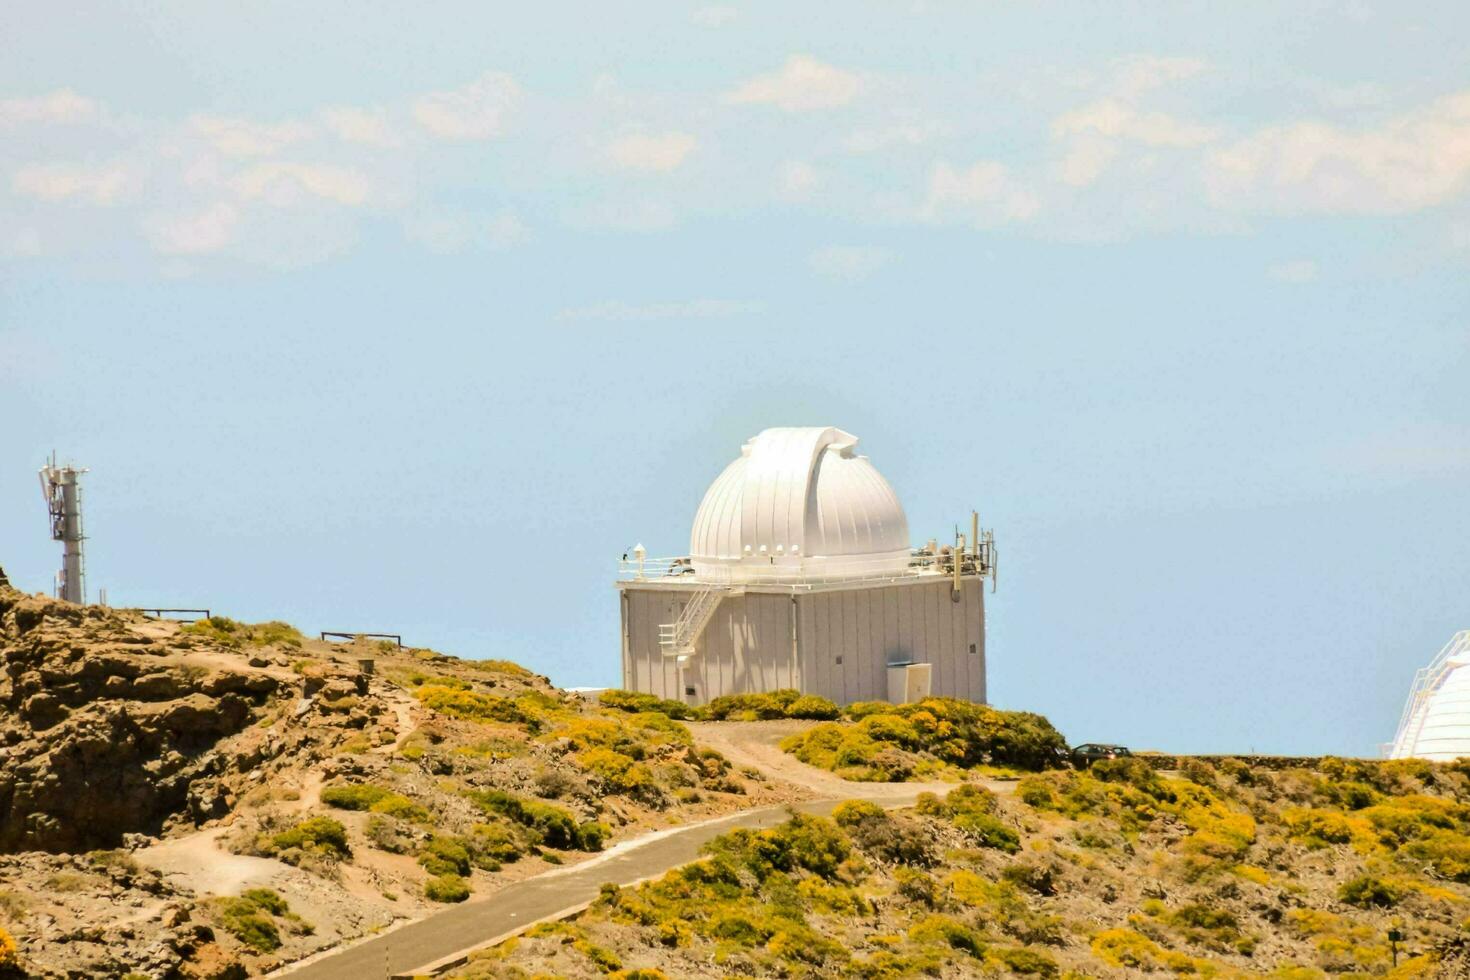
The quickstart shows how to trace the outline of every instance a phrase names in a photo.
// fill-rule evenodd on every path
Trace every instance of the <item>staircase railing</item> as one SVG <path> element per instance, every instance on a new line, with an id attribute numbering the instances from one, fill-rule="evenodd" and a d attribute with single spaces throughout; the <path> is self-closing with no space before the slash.
<path id="1" fill-rule="evenodd" d="M 687 656 L 692 654 L 698 640 L 731 585 L 728 571 L 712 569 L 712 573 L 692 595 L 675 622 L 659 625 L 660 645 L 664 656 Z"/>

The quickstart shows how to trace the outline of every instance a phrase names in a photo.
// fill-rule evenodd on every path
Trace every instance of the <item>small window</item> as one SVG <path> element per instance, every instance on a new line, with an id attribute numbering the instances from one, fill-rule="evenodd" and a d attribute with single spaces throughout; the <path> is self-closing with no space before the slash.
<path id="1" fill-rule="evenodd" d="M 969 651 L 972 655 L 978 653 L 977 644 L 971 643 L 969 646 Z"/>
<path id="2" fill-rule="evenodd" d="M 843 657 L 839 655 L 835 659 L 835 665 L 842 665 L 843 661 Z"/>
<path id="3" fill-rule="evenodd" d="M 695 687 L 690 686 L 685 688 L 685 696 L 696 696 L 697 692 Z"/>

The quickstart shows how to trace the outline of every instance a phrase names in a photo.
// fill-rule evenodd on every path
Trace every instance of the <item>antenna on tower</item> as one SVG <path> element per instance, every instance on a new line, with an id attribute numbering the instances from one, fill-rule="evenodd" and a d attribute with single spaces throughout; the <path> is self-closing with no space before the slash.
<path id="1" fill-rule="evenodd" d="M 39 471 L 41 487 L 47 506 L 53 539 L 63 543 L 63 565 L 56 578 L 55 594 L 64 600 L 77 603 L 85 602 L 85 569 L 82 543 L 85 539 L 82 522 L 79 477 L 88 470 L 70 465 L 58 466 L 54 451 L 49 463 Z"/>

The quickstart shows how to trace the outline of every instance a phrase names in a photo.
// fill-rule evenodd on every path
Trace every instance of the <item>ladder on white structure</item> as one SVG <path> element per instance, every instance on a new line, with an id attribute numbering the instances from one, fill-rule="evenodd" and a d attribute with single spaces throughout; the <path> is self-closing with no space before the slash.
<path id="1" fill-rule="evenodd" d="M 729 588 L 730 577 L 727 569 L 712 570 L 708 577 L 692 595 L 675 622 L 659 625 L 659 642 L 664 656 L 685 657 L 692 655 L 698 640 Z"/>

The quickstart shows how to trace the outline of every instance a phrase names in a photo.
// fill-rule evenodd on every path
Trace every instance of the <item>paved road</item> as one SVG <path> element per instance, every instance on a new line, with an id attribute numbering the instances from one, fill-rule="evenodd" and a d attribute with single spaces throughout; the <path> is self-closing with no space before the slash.
<path id="1" fill-rule="evenodd" d="M 666 833 L 580 866 L 560 869 L 517 882 L 485 897 L 454 906 L 380 936 L 277 972 L 294 980 L 372 980 L 406 972 L 503 935 L 522 925 L 595 899 L 603 883 L 629 884 L 658 875 L 696 859 L 704 842 L 738 828 L 762 829 L 785 821 L 787 807 L 775 806 L 741 813 Z M 893 793 L 891 783 L 884 795 L 872 797 L 872 802 L 888 807 L 911 805 L 925 787 L 914 785 L 910 793 Z M 827 815 L 842 799 L 821 799 L 795 804 L 792 808 L 807 813 Z M 855 793 L 845 799 L 868 798 Z"/>

